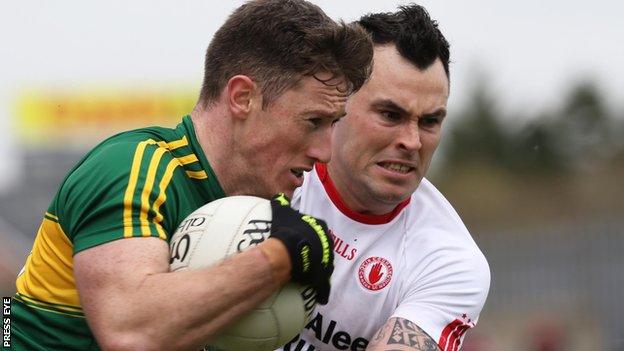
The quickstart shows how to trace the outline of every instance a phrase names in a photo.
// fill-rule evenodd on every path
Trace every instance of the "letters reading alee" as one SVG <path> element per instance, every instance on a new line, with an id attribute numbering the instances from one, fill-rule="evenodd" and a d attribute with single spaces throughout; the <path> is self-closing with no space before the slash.
<path id="1" fill-rule="evenodd" d="M 364 351 L 370 341 L 362 337 L 355 337 L 345 331 L 339 330 L 338 321 L 324 319 L 322 314 L 317 312 L 316 316 L 304 327 L 311 331 L 316 339 L 325 344 L 330 345 L 334 348 L 339 350 Z M 283 351 L 317 351 L 315 346 L 307 343 L 305 339 L 301 338 L 301 335 L 297 335 L 293 339 L 283 346 Z M 320 347 L 319 351 L 325 349 Z M 309 333 L 308 336 L 313 337 Z"/>

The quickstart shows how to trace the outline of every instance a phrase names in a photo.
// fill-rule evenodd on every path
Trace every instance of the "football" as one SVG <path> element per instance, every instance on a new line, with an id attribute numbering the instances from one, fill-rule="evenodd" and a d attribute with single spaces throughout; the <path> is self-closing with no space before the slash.
<path id="1" fill-rule="evenodd" d="M 213 201 L 197 209 L 180 224 L 170 242 L 170 270 L 195 269 L 213 265 L 232 255 L 243 251 L 266 240 L 270 234 L 272 213 L 269 200 L 251 196 L 232 196 Z M 225 351 L 273 350 L 288 342 L 301 331 L 309 320 L 315 305 L 315 294 L 312 288 L 293 283 L 288 283 L 262 303 L 220 333 L 216 339 L 211 341 L 209 345 Z"/>

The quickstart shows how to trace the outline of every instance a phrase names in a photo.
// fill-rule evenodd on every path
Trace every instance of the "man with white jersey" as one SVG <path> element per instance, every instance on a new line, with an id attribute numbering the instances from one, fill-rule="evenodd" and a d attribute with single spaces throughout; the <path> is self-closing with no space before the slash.
<path id="1" fill-rule="evenodd" d="M 375 45 L 373 70 L 370 80 L 348 101 L 346 117 L 334 128 L 331 160 L 328 164 L 317 164 L 294 195 L 293 204 L 301 211 L 326 219 L 334 240 L 335 267 L 329 304 L 317 307 L 305 329 L 280 350 L 287 351 L 336 350 L 459 350 L 467 330 L 475 326 L 489 290 L 490 276 L 488 264 L 456 212 L 443 196 L 424 176 L 440 140 L 449 92 L 449 44 L 422 6 L 409 5 L 395 12 L 366 15 L 359 22 L 372 36 Z"/>

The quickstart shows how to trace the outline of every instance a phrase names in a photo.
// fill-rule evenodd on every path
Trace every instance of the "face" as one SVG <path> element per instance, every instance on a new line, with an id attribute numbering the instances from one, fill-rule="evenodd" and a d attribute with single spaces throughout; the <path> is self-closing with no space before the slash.
<path id="1" fill-rule="evenodd" d="M 303 172 L 311 170 L 315 162 L 329 162 L 331 155 L 331 134 L 337 121 L 344 116 L 347 97 L 338 81 L 323 84 L 319 79 L 331 78 L 323 74 L 312 77 L 304 77 L 295 87 L 284 92 L 263 110 L 258 103 L 246 121 L 239 147 L 242 151 L 244 163 L 241 167 L 246 174 L 242 179 L 246 179 L 248 189 L 242 191 L 265 197 L 269 197 L 279 192 L 283 192 L 292 197 L 295 188 L 303 183 Z"/>
<path id="2" fill-rule="evenodd" d="M 373 214 L 389 213 L 396 205 L 410 196 L 416 189 L 429 167 L 430 162 L 440 140 L 442 123 L 446 113 L 449 83 L 441 61 L 437 60 L 425 70 L 420 70 L 400 56 L 393 45 L 375 46 L 373 72 L 369 81 L 348 101 L 347 116 L 336 126 L 333 137 L 333 158 L 329 166 L 329 172 L 337 188 L 347 205 L 356 211 Z"/>

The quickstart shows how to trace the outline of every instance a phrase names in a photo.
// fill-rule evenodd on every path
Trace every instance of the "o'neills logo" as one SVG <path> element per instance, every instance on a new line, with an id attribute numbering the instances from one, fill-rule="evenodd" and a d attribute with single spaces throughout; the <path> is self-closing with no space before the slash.
<path id="1" fill-rule="evenodd" d="M 358 274 L 360 283 L 369 290 L 374 291 L 382 289 L 388 285 L 393 275 L 393 268 L 389 261 L 381 257 L 369 257 L 360 265 Z"/>

